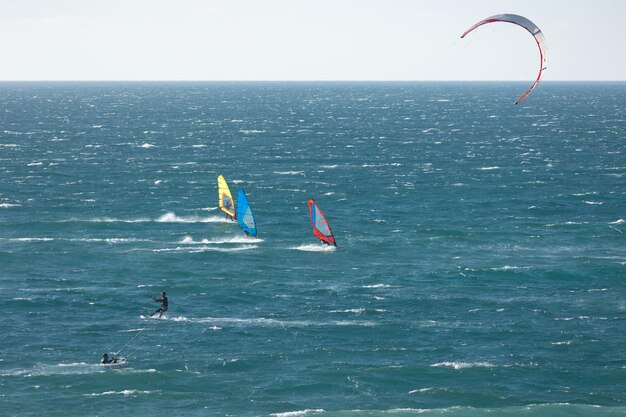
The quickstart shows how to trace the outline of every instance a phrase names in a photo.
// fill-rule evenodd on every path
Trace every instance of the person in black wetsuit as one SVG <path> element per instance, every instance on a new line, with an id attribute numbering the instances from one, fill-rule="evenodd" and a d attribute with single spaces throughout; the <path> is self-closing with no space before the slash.
<path id="1" fill-rule="evenodd" d="M 168 310 L 168 299 L 165 292 L 162 292 L 160 298 L 155 298 L 154 300 L 155 302 L 159 302 L 161 303 L 161 307 L 157 309 L 154 313 L 151 314 L 151 317 L 158 313 L 160 318 L 164 312 Z"/>
<path id="2" fill-rule="evenodd" d="M 108 354 L 109 353 L 104 353 L 102 357 L 102 359 L 101 363 L 104 364 L 113 364 L 117 363 L 117 358 L 113 357 L 110 358 Z"/>

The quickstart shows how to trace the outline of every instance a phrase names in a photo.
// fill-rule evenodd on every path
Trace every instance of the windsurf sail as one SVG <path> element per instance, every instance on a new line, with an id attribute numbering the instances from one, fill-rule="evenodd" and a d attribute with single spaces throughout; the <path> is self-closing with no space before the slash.
<path id="1" fill-rule="evenodd" d="M 520 103 L 530 94 L 540 81 L 543 72 L 547 66 L 547 42 L 541 30 L 531 21 L 525 17 L 513 14 L 501 14 L 489 17 L 480 21 L 464 32 L 460 37 L 463 38 L 475 29 L 483 25 L 495 22 L 503 22 L 516 24 L 529 32 L 534 38 L 539 49 L 539 53 L 540 63 L 539 72 L 535 81 L 528 90 L 525 91 L 515 102 L 516 105 Z"/>
<path id="2" fill-rule="evenodd" d="M 257 236 L 257 229 L 255 220 L 247 197 L 243 189 L 238 191 L 237 218 L 238 222 L 241 228 L 248 234 L 252 236 Z"/>
<path id="3" fill-rule="evenodd" d="M 219 208 L 228 215 L 232 218 L 236 218 L 235 205 L 232 195 L 228 186 L 223 176 L 221 175 L 217 177 L 218 184 L 218 188 Z"/>
<path id="4" fill-rule="evenodd" d="M 335 239 L 328 223 L 325 217 L 316 202 L 312 199 L 308 201 L 308 205 L 310 212 L 310 217 L 313 229 L 314 235 L 318 238 L 324 242 L 337 246 Z"/>

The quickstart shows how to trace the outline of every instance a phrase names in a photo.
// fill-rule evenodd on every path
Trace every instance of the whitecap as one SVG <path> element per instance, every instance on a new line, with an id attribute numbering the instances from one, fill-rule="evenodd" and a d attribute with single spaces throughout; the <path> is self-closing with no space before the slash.
<path id="1" fill-rule="evenodd" d="M 156 394 L 162 392 L 158 390 L 152 391 L 153 390 L 148 390 L 126 389 L 128 390 L 116 391 L 106 391 L 101 393 L 97 393 L 83 394 L 83 396 L 92 397 L 104 396 L 113 395 L 120 395 L 127 396 L 144 394 Z"/>
<path id="2" fill-rule="evenodd" d="M 182 247 L 166 248 L 154 249 L 151 251 L 157 253 L 164 252 L 178 252 L 187 253 L 214 252 L 236 252 L 250 250 L 259 247 L 255 245 L 244 245 L 238 247 L 226 248 L 210 246 L 190 247 Z"/>
<path id="3" fill-rule="evenodd" d="M 279 175 L 304 175 L 304 171 L 275 171 L 272 173 Z"/>
<path id="4" fill-rule="evenodd" d="M 288 249 L 310 252 L 322 252 L 335 251 L 336 247 L 331 245 L 311 244 L 305 244 L 295 247 L 291 247 Z"/>
<path id="5" fill-rule="evenodd" d="M 11 238 L 7 240 L 11 241 L 28 242 L 36 242 L 40 241 L 45 242 L 56 240 L 54 238 L 38 237 L 23 237 L 21 238 Z"/>
<path id="6" fill-rule="evenodd" d="M 167 212 L 154 221 L 164 223 L 216 223 L 227 222 L 229 223 L 233 221 L 224 217 L 211 217 L 189 216 L 179 216 L 172 212 Z"/>
<path id="7" fill-rule="evenodd" d="M 190 236 L 186 236 L 179 242 L 182 244 L 191 244 L 200 245 L 217 244 L 215 245 L 224 244 L 231 244 L 242 243 L 246 244 L 257 243 L 263 242 L 263 239 L 243 236 L 243 235 L 236 236 L 227 238 L 215 239 L 203 239 L 200 241 L 196 241 Z"/>
<path id="8" fill-rule="evenodd" d="M 332 310 L 329 312 L 334 313 L 350 313 L 359 314 L 357 315 L 363 314 L 366 310 L 363 308 L 357 308 L 355 309 L 337 310 Z"/>
<path id="9" fill-rule="evenodd" d="M 454 362 L 446 361 L 437 363 L 431 365 L 431 367 L 450 367 L 456 370 L 468 368 L 479 367 L 485 367 L 490 368 L 496 366 L 488 362 Z"/>
<path id="10" fill-rule="evenodd" d="M 270 414 L 271 416 L 278 417 L 296 417 L 305 416 L 310 414 L 314 414 L 323 413 L 326 411 L 323 409 L 304 409 L 306 410 L 294 411 L 279 413 L 274 413 Z"/>

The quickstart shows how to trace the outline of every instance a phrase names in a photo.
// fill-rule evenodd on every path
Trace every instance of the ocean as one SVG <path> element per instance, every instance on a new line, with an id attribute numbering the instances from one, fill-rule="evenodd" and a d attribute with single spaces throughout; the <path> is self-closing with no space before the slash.
<path id="1" fill-rule="evenodd" d="M 0 82 L 0 305 L 3 345 L 0 351 L 0 416 L 15 416 L 331 416 L 626 416 L 626 83 L 544 82 L 519 106 L 513 104 L 527 83 L 275 82 Z M 217 208 L 217 176 L 223 174 L 233 193 L 246 190 L 260 234 L 251 240 Z M 334 232 L 338 248 L 323 247 L 313 234 L 306 201 L 314 197 Z M 166 291 L 171 305 L 162 319 L 149 319 L 161 291 Z M 98 364 L 105 351 L 127 359 L 122 366 Z"/>

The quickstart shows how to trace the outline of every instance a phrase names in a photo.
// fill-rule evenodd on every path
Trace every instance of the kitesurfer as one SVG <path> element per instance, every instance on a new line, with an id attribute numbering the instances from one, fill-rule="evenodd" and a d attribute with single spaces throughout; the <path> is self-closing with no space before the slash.
<path id="1" fill-rule="evenodd" d="M 118 359 L 114 357 L 109 357 L 108 353 L 105 352 L 102 357 L 102 359 L 101 363 L 104 364 L 113 364 L 117 363 Z"/>
<path id="2" fill-rule="evenodd" d="M 161 303 L 161 307 L 157 309 L 154 313 L 151 314 L 151 317 L 158 313 L 160 318 L 164 312 L 168 310 L 168 299 L 165 292 L 161 292 L 161 297 L 157 298 L 153 298 L 155 302 L 159 302 Z"/>

